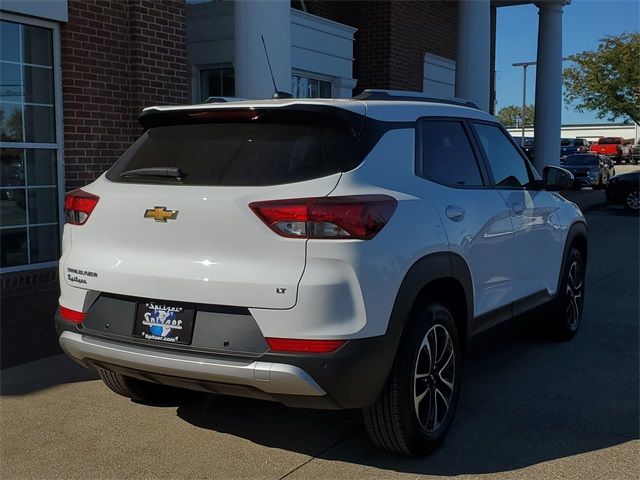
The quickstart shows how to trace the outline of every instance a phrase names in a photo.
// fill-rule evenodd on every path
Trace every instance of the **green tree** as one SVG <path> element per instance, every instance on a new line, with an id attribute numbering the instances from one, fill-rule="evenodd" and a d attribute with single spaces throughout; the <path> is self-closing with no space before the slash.
<path id="1" fill-rule="evenodd" d="M 497 115 L 497 119 L 504 125 L 508 127 L 520 127 L 522 124 L 523 111 L 521 106 L 510 105 L 500 109 Z M 524 121 L 525 125 L 533 125 L 534 121 L 535 110 L 533 105 L 526 105 L 524 111 Z"/>
<path id="2" fill-rule="evenodd" d="M 637 123 L 640 123 L 640 33 L 624 33 L 618 36 L 608 36 L 600 40 L 600 45 L 596 51 L 586 51 L 568 57 L 574 64 L 564 70 L 564 80 L 566 91 L 566 100 L 573 104 L 578 112 L 589 110 L 595 111 L 598 118 L 606 118 L 612 122 L 621 117 L 629 117 Z"/>

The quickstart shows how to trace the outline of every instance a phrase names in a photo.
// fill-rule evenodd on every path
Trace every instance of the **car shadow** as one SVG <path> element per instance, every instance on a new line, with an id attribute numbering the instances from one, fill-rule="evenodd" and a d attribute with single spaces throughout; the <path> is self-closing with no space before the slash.
<path id="1" fill-rule="evenodd" d="M 62 354 L 38 360 L 7 368 L 0 371 L 0 396 L 13 396 L 26 395 L 30 393 L 63 384 L 95 380 L 99 378 L 96 372 L 85 368 L 76 363 L 65 355 Z"/>
<path id="2" fill-rule="evenodd" d="M 417 474 L 449 475 L 490 473 L 508 471 L 551 460 L 605 448 L 638 438 L 638 360 L 637 334 L 631 338 L 624 329 L 613 329 L 606 334 L 594 335 L 584 331 L 569 343 L 551 343 L 538 333 L 536 318 L 503 325 L 482 334 L 471 344 L 465 358 L 462 393 L 453 426 L 444 444 L 428 457 L 415 459 L 381 452 L 371 444 L 362 425 L 359 411 L 328 411 L 289 409 L 274 403 L 203 394 L 189 397 L 178 403 L 177 416 L 195 426 L 247 439 L 259 445 L 293 451 L 323 459 L 369 466 L 385 470 Z M 592 354 L 597 349 L 606 349 L 607 362 Z M 586 323 L 584 330 L 595 328 Z"/>

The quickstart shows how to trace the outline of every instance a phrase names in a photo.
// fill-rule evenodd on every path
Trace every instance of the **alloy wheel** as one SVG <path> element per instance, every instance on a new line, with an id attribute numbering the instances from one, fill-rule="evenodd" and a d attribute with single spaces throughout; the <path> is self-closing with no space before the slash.
<path id="1" fill-rule="evenodd" d="M 455 358 L 453 342 L 449 333 L 443 325 L 437 324 L 429 329 L 424 337 L 419 349 L 414 374 L 414 406 L 417 417 L 422 428 L 431 433 L 437 430 L 445 419 L 449 410 L 454 391 L 455 371 Z"/>
<path id="2" fill-rule="evenodd" d="M 631 191 L 627 196 L 625 200 L 628 207 L 633 210 L 637 210 L 640 209 L 640 193 L 637 191 Z"/>
<path id="3" fill-rule="evenodd" d="M 566 285 L 566 296 L 567 300 L 566 315 L 567 324 L 571 330 L 576 330 L 580 319 L 580 307 L 583 287 L 582 268 L 581 264 L 578 260 L 574 260 L 569 269 Z"/>

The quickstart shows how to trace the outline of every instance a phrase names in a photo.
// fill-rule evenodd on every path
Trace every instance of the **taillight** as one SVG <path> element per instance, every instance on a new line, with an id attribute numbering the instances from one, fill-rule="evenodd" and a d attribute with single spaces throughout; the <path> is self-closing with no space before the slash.
<path id="1" fill-rule="evenodd" d="M 391 197 L 383 195 L 362 195 L 358 196 L 328 197 L 253 202 L 249 206 L 262 220 L 266 225 L 279 235 L 292 238 L 333 239 L 358 239 L 367 240 L 373 238 L 386 224 L 394 212 L 397 205 L 397 200 Z"/>
<path id="2" fill-rule="evenodd" d="M 65 196 L 64 208 L 67 222 L 74 225 L 83 225 L 87 220 L 97 204 L 99 200 L 99 196 L 86 192 L 80 189 L 76 189 L 67 193 Z"/>
<path id="3" fill-rule="evenodd" d="M 70 321 L 74 323 L 81 323 L 85 317 L 85 313 L 67 308 L 60 305 L 59 310 L 60 315 L 66 320 Z"/>
<path id="4" fill-rule="evenodd" d="M 346 343 L 346 340 L 312 340 L 296 339 L 274 338 L 265 338 L 268 344 L 270 349 L 275 352 L 306 353 L 328 353 L 336 350 Z"/>

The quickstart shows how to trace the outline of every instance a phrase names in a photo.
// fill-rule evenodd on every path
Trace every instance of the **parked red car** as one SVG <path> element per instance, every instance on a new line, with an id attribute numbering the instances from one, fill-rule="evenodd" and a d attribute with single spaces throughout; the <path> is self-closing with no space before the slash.
<path id="1" fill-rule="evenodd" d="M 616 163 L 626 160 L 629 161 L 631 150 L 622 137 L 600 137 L 597 143 L 591 146 L 591 151 L 595 152 L 599 154 L 608 156 Z"/>

